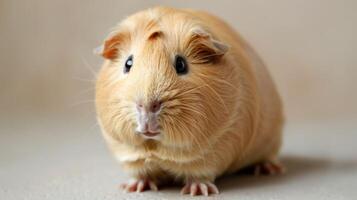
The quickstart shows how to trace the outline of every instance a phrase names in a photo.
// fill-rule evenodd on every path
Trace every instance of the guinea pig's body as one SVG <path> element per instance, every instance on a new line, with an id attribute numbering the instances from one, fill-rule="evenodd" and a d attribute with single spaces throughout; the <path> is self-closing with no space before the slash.
<path id="1" fill-rule="evenodd" d="M 134 14 L 117 26 L 107 40 L 101 53 L 106 59 L 98 77 L 96 91 L 96 102 L 98 117 L 104 136 L 115 156 L 135 180 L 123 186 L 128 191 L 141 191 L 146 188 L 157 189 L 156 184 L 171 178 L 184 181 L 183 193 L 202 194 L 219 193 L 213 182 L 215 178 L 223 174 L 234 172 L 244 167 L 259 163 L 272 173 L 279 171 L 275 162 L 281 143 L 283 118 L 281 101 L 269 73 L 260 59 L 250 47 L 234 30 L 221 20 L 205 12 L 159 7 Z"/>

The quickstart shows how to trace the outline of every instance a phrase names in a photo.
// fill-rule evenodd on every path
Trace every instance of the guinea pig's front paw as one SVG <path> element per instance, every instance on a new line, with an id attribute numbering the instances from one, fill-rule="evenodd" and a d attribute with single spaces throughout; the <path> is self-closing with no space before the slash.
<path id="1" fill-rule="evenodd" d="M 211 194 L 218 194 L 219 192 L 219 191 L 215 184 L 211 182 L 207 181 L 188 181 L 182 189 L 181 192 L 181 194 L 190 194 L 191 196 L 202 195 L 207 196 Z"/>
<path id="2" fill-rule="evenodd" d="M 135 179 L 131 180 L 127 183 L 121 184 L 121 188 L 126 192 L 142 192 L 145 190 L 149 190 L 158 191 L 158 188 L 155 182 L 151 180 L 143 178 L 139 179 Z"/>

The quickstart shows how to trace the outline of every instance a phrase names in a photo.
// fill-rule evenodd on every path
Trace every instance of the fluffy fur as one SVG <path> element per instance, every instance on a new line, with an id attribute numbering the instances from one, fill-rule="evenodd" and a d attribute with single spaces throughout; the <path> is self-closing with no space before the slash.
<path id="1" fill-rule="evenodd" d="M 102 55 L 106 58 L 98 77 L 96 88 L 96 104 L 98 117 L 104 136 L 116 158 L 121 162 L 125 170 L 137 179 L 146 178 L 158 182 L 163 178 L 177 178 L 187 182 L 194 180 L 201 182 L 213 182 L 215 178 L 225 173 L 230 173 L 255 163 L 275 159 L 281 144 L 281 129 L 283 121 L 281 101 L 269 74 L 260 59 L 250 47 L 233 29 L 220 19 L 205 12 L 158 7 L 139 12 L 129 17 L 116 26 L 104 44 Z M 163 104 L 158 120 L 162 130 L 159 139 L 153 140 L 145 138 L 135 132 L 136 124 L 136 110 L 135 106 L 137 101 L 149 102 L 158 98 Z M 189 64 L 189 72 L 185 75 L 178 76 L 173 65 L 176 54 L 184 56 Z M 128 55 L 133 55 L 133 66 L 128 74 L 122 73 Z"/>

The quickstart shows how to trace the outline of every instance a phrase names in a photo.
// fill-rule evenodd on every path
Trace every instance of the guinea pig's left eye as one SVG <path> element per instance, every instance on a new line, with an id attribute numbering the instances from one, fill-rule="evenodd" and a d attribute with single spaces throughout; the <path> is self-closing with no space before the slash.
<path id="1" fill-rule="evenodd" d="M 133 64 L 133 57 L 134 56 L 130 55 L 127 60 L 126 60 L 124 69 L 124 73 L 128 73 L 130 70 Z"/>
<path id="2" fill-rule="evenodd" d="M 177 55 L 179 56 L 176 56 L 175 61 L 175 65 L 176 73 L 180 75 L 185 74 L 188 72 L 188 68 L 186 60 L 181 56 Z"/>

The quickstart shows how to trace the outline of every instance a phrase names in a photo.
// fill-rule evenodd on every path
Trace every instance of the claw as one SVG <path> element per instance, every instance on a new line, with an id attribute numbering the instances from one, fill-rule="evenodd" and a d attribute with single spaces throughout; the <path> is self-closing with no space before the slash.
<path id="1" fill-rule="evenodd" d="M 198 187 L 197 183 L 192 183 L 190 189 L 190 195 L 193 196 L 197 195 L 198 190 L 197 185 Z"/>
<path id="2" fill-rule="evenodd" d="M 208 194 L 208 186 L 206 184 L 200 183 L 199 186 L 201 192 L 204 196 L 208 196 L 209 192 Z"/>
<path id="3" fill-rule="evenodd" d="M 192 196 L 200 195 L 201 194 L 205 196 L 209 196 L 211 194 L 217 194 L 219 193 L 218 189 L 213 183 L 209 182 L 203 182 L 196 181 L 192 182 L 189 182 L 185 184 L 181 191 L 181 194 L 189 194 Z"/>
<path id="4" fill-rule="evenodd" d="M 150 189 L 154 191 L 158 191 L 158 187 L 157 186 L 154 182 L 149 180 L 148 182 L 149 186 Z"/>
<path id="5" fill-rule="evenodd" d="M 187 184 L 182 188 L 181 193 L 182 195 L 187 194 L 190 192 L 190 186 L 191 185 Z"/>
<path id="6" fill-rule="evenodd" d="M 138 192 L 139 193 L 144 191 L 145 190 L 149 190 L 158 191 L 158 188 L 155 182 L 152 181 L 147 179 L 135 179 L 126 184 L 121 184 L 120 188 L 121 187 L 126 193 L 134 192 Z"/>
<path id="7" fill-rule="evenodd" d="M 145 182 L 143 180 L 139 180 L 137 184 L 137 187 L 136 192 L 142 192 L 144 190 Z"/>
<path id="8" fill-rule="evenodd" d="M 209 193 L 215 194 L 219 194 L 219 191 L 216 185 L 210 182 L 206 183 L 208 184 L 208 187 Z"/>
<path id="9" fill-rule="evenodd" d="M 254 175 L 258 176 L 259 175 L 274 175 L 281 174 L 285 173 L 286 169 L 285 168 L 281 163 L 274 161 L 266 161 L 255 165 Z"/>

